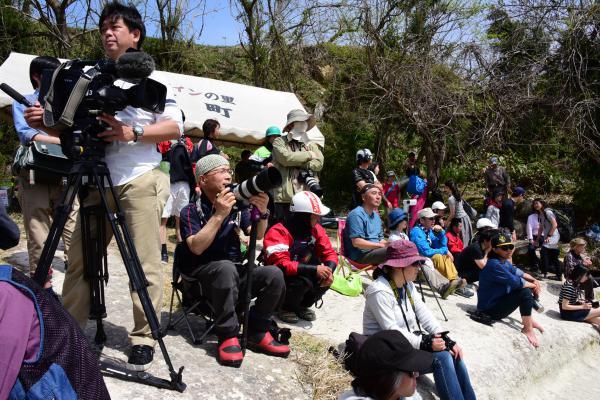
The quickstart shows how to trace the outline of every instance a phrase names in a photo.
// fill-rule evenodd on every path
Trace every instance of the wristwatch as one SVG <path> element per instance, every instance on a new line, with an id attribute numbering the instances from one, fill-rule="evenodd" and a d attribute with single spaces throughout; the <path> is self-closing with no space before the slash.
<path id="1" fill-rule="evenodd" d="M 260 219 L 265 220 L 267 220 L 268 219 L 270 215 L 270 210 L 269 212 L 268 208 L 264 214 L 260 214 Z"/>
<path id="2" fill-rule="evenodd" d="M 132 141 L 136 142 L 142 137 L 144 133 L 144 129 L 143 127 L 139 125 L 136 125 L 132 127 L 133 130 L 134 135 L 135 133 L 134 140 Z"/>

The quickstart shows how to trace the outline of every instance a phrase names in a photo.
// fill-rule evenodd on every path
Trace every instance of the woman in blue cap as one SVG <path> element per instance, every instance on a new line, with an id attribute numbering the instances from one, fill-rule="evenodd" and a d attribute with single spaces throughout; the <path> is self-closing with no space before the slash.
<path id="1" fill-rule="evenodd" d="M 264 166 L 273 166 L 269 165 L 272 161 L 273 157 L 272 154 L 273 146 L 273 142 L 276 138 L 281 136 L 281 131 L 279 127 L 275 126 L 270 126 L 266 131 L 264 145 L 257 149 L 250 158 L 251 160 L 259 163 Z"/>

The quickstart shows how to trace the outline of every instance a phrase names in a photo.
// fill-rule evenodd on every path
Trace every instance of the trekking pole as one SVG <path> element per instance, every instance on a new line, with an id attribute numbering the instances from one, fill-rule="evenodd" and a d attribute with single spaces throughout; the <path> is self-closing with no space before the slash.
<path id="1" fill-rule="evenodd" d="M 257 228 L 260 217 L 260 212 L 257 207 L 251 206 L 251 225 L 250 238 L 248 248 L 248 261 L 246 269 L 246 285 L 244 295 L 244 314 L 241 344 L 242 351 L 245 356 L 248 336 L 249 312 L 252 296 L 251 295 L 251 290 L 252 276 L 255 264 L 257 233 Z"/>
<path id="2" fill-rule="evenodd" d="M 431 290 L 438 306 L 446 322 L 448 321 L 448 319 L 438 299 L 436 292 L 433 288 L 430 282 L 425 273 L 423 273 L 423 275 Z"/>

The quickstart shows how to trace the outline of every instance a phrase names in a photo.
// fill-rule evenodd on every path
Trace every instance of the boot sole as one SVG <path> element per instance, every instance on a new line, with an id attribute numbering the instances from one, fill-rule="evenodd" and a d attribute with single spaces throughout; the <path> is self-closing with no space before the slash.
<path id="1" fill-rule="evenodd" d="M 252 351 L 256 353 L 260 353 L 271 356 L 283 358 L 287 358 L 288 357 L 290 353 L 289 351 L 284 353 L 276 353 L 270 352 L 254 344 L 248 343 L 247 348 Z"/>

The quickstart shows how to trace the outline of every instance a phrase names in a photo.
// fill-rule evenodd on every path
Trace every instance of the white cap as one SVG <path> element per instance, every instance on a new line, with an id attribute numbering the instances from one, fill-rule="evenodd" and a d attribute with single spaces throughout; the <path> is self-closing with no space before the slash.
<path id="1" fill-rule="evenodd" d="M 489 219 L 487 218 L 481 218 L 477 221 L 476 225 L 476 229 L 481 229 L 485 227 L 496 228 L 498 227 Z"/>
<path id="2" fill-rule="evenodd" d="M 418 212 L 418 217 L 421 218 L 433 218 L 437 216 L 432 210 L 431 208 L 424 208 Z"/>
<path id="3" fill-rule="evenodd" d="M 331 210 L 323 204 L 317 195 L 309 191 L 302 191 L 297 193 L 293 196 L 292 201 L 290 205 L 290 211 L 293 212 L 309 213 L 318 215 L 322 216 L 327 215 Z"/>
<path id="4" fill-rule="evenodd" d="M 433 203 L 431 208 L 433 209 L 431 210 L 444 210 L 447 208 L 444 204 L 444 203 L 440 201 L 437 201 Z"/>

